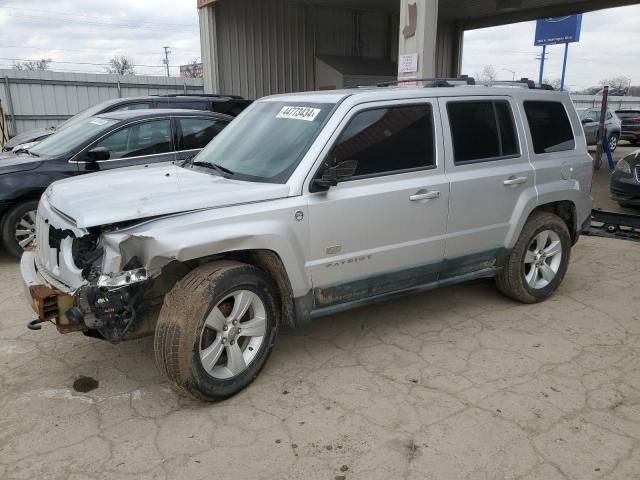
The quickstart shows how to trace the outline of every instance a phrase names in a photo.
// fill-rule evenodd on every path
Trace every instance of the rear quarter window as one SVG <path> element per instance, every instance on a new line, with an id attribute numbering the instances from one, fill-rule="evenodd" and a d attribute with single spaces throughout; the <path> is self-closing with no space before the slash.
<path id="1" fill-rule="evenodd" d="M 576 145 L 575 139 L 570 121 L 566 110 L 564 106 L 561 102 L 551 101 L 524 101 L 524 107 L 533 143 L 534 153 L 541 154 L 574 150 Z"/>

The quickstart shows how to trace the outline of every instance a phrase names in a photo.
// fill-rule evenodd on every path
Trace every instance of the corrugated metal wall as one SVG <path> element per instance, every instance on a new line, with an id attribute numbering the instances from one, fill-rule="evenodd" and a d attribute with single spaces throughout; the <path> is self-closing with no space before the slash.
<path id="1" fill-rule="evenodd" d="M 204 9 L 215 9 L 215 18 L 225 20 L 216 22 L 216 30 L 218 86 L 220 92 L 239 94 L 253 99 L 277 92 L 292 92 L 313 89 L 313 33 L 308 21 L 308 10 L 311 6 L 301 4 L 266 1 L 234 0 L 235 1 L 220 2 Z"/>
<path id="2" fill-rule="evenodd" d="M 100 102 L 114 98 L 179 93 L 203 93 L 203 79 L 138 76 L 120 77 L 116 75 L 49 72 L 27 72 L 8 69 L 0 69 L 0 100 L 8 121 L 11 135 L 33 129 L 57 125 L 77 113 Z"/>
<path id="3" fill-rule="evenodd" d="M 338 7 L 319 6 L 304 2 L 265 0 L 236 0 L 216 2 L 201 9 L 200 14 L 202 53 L 205 66 L 205 85 L 208 92 L 238 94 L 255 99 L 269 94 L 310 90 L 315 89 L 314 57 L 318 55 L 358 56 L 368 58 L 397 59 L 397 25 L 393 25 L 394 15 L 388 12 L 362 11 Z"/>

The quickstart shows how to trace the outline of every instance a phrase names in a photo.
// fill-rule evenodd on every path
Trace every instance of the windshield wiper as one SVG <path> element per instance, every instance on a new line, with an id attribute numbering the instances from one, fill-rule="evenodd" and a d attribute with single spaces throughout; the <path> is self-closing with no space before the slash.
<path id="1" fill-rule="evenodd" d="M 23 148 L 15 150 L 14 148 L 14 153 L 16 154 L 21 153 L 25 153 L 31 156 L 35 157 L 39 157 L 39 155 L 30 151 L 29 149 L 28 149 Z"/>
<path id="2" fill-rule="evenodd" d="M 227 168 L 220 165 L 206 162 L 195 161 L 190 163 L 193 166 L 202 167 L 212 169 L 224 174 L 222 176 L 226 178 L 226 175 L 233 176 L 235 175 L 235 172 Z"/>

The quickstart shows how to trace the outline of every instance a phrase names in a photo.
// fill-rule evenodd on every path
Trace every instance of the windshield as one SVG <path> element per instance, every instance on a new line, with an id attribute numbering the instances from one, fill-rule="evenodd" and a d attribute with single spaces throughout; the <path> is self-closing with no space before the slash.
<path id="1" fill-rule="evenodd" d="M 57 126 L 57 130 L 65 129 L 72 125 L 76 123 L 97 115 L 103 112 L 106 107 L 113 102 L 109 101 L 110 102 L 103 102 L 88 108 L 80 112 L 67 120 L 61 124 Z"/>
<path id="2" fill-rule="evenodd" d="M 275 183 L 285 183 L 320 130 L 323 123 L 335 104 L 318 104 L 295 102 L 276 102 L 266 101 L 254 103 L 216 137 L 195 159 L 195 163 L 215 165 L 232 173 L 232 178 Z"/>
<path id="3" fill-rule="evenodd" d="M 51 157 L 56 157 L 73 151 L 91 139 L 96 135 L 106 130 L 118 122 L 117 120 L 95 117 L 74 124 L 48 137 L 28 151 L 38 156 Z"/>

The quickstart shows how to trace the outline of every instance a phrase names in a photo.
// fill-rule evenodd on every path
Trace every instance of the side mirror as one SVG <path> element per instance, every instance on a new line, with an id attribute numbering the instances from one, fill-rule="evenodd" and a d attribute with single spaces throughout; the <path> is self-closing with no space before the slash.
<path id="1" fill-rule="evenodd" d="M 103 147 L 97 147 L 87 152 L 88 158 L 90 162 L 95 162 L 109 160 L 110 158 L 110 152 L 107 148 Z"/>
<path id="2" fill-rule="evenodd" d="M 312 184 L 316 187 L 317 191 L 325 191 L 332 187 L 336 186 L 341 182 L 346 180 L 353 176 L 357 169 L 358 163 L 356 160 L 346 160 L 339 163 L 338 164 L 335 159 L 333 161 L 325 163 L 323 172 L 321 177 L 314 180 Z"/>

